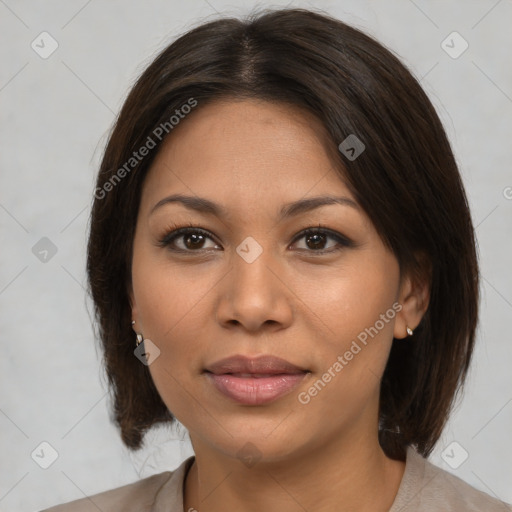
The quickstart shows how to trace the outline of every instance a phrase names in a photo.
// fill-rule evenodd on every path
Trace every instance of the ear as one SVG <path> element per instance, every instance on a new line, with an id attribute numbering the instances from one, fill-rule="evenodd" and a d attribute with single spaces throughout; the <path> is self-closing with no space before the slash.
<path id="1" fill-rule="evenodd" d="M 430 264 L 424 256 L 418 258 L 421 262 L 421 270 L 414 272 L 411 271 L 402 277 L 400 287 L 398 301 L 403 308 L 397 313 L 394 328 L 394 337 L 398 339 L 402 339 L 407 337 L 407 327 L 409 327 L 414 331 L 421 321 L 428 307 L 430 299 L 431 273 L 431 269 Z"/>

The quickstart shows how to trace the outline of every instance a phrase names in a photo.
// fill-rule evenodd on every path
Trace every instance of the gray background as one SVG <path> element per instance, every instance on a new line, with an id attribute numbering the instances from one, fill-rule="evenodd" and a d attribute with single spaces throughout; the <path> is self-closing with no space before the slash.
<path id="1" fill-rule="evenodd" d="M 397 53 L 419 79 L 433 102 L 447 130 L 464 179 L 477 232 L 482 272 L 482 313 L 477 346 L 468 385 L 431 460 L 480 489 L 512 503 L 512 355 L 509 322 L 512 312 L 512 177 L 510 170 L 512 123 L 512 68 L 510 64 L 512 0 L 426 2 L 403 0 L 397 1 L 241 2 L 235 4 L 219 0 L 165 1 L 28 1 L 0 0 L 0 52 L 1 149 L 0 220 L 3 247 L 0 253 L 0 331 L 2 337 L 0 423 L 0 510 L 32 511 L 115 487 L 159 471 L 176 468 L 192 452 L 184 428 L 172 433 L 160 428 L 148 437 L 150 446 L 135 454 L 129 454 L 109 420 L 106 393 L 89 313 L 91 306 L 85 296 L 85 248 L 94 177 L 109 128 L 131 84 L 163 46 L 192 27 L 221 15 L 241 15 L 257 5 L 317 7 L 368 32 Z M 56 51 L 45 60 L 31 48 L 32 41 L 47 52 L 51 40 L 38 37 L 45 30 L 59 43 Z M 470 46 L 456 59 L 445 51 L 447 43 L 455 53 L 463 49 L 459 36 L 443 41 L 456 30 Z M 59 456 L 47 470 L 39 466 L 51 462 L 52 450 L 40 442 L 48 442 Z"/>

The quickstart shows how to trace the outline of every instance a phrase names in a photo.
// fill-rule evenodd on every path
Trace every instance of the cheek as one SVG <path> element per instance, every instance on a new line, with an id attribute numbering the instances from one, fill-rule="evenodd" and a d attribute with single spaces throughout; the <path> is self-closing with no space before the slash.
<path id="1" fill-rule="evenodd" d="M 181 265 L 171 262 L 165 251 L 139 248 L 139 252 L 134 252 L 132 272 L 133 289 L 144 337 L 151 340 L 160 350 L 160 354 L 149 367 L 150 374 L 159 393 L 167 407 L 181 420 L 181 411 L 192 409 L 190 380 L 202 371 L 202 354 L 206 345 L 212 342 L 207 336 L 207 325 L 212 323 L 212 310 L 207 308 L 219 278 L 215 273 L 207 270 L 198 275 L 198 269 L 192 265 Z"/>
<path id="2" fill-rule="evenodd" d="M 400 307 L 396 301 L 399 283 L 399 267 L 395 258 L 386 252 L 369 252 L 361 253 L 329 280 L 324 281 L 322 290 L 310 296 L 308 304 L 322 320 L 322 339 L 315 348 L 320 364 L 315 381 L 319 377 L 321 382 L 316 386 L 324 396 L 317 401 L 317 406 L 322 408 L 332 400 L 336 402 L 342 400 L 349 410 L 356 408 L 378 394 L 380 379 L 384 371 L 393 339 L 393 328 L 397 311 Z"/>
<path id="3" fill-rule="evenodd" d="M 309 310 L 308 317 L 312 319 L 316 317 L 322 321 L 318 323 L 322 328 L 328 346 L 334 349 L 343 348 L 344 344 L 357 337 L 361 333 L 377 324 L 377 328 L 384 338 L 392 337 L 394 318 L 397 312 L 392 307 L 398 297 L 399 277 L 399 268 L 394 256 L 382 251 L 371 250 L 355 254 L 327 277 L 321 273 L 313 274 L 298 286 L 297 294 L 307 307 L 304 314 Z M 384 321 L 380 318 L 384 314 Z"/>
<path id="4" fill-rule="evenodd" d="M 335 425 L 350 423 L 350 418 L 358 417 L 371 409 L 377 407 L 381 378 L 385 368 L 392 342 L 394 319 L 396 315 L 394 287 L 384 279 L 378 280 L 376 275 L 367 274 L 353 275 L 343 281 L 343 286 L 328 289 L 330 300 L 324 302 L 324 308 L 331 308 L 327 317 L 329 321 L 329 330 L 325 329 L 326 337 L 319 337 L 318 342 L 314 349 L 318 364 L 315 374 L 298 398 L 299 404 L 295 406 L 296 410 L 307 414 L 310 422 L 321 422 L 315 428 L 326 428 L 320 424 L 327 414 L 330 418 L 335 431 Z"/>
<path id="5" fill-rule="evenodd" d="M 138 312 L 144 324 L 144 337 L 149 339 L 160 349 L 160 354 L 148 368 L 158 392 L 168 409 L 182 422 L 187 422 L 187 418 L 204 415 L 204 411 L 194 409 L 199 405 L 191 398 L 190 378 L 198 369 L 201 351 L 201 341 L 204 340 L 205 295 L 212 286 L 204 286 L 201 280 L 194 279 L 177 267 L 153 261 L 149 264 L 141 265 L 135 273 L 133 280 L 134 293 L 137 299 Z"/>
<path id="6" fill-rule="evenodd" d="M 200 314 L 207 295 L 215 284 L 215 276 L 210 272 L 205 272 L 198 278 L 197 269 L 192 265 L 180 265 L 172 262 L 164 250 L 144 247 L 140 247 L 134 251 L 132 270 L 132 276 L 133 290 L 136 301 L 137 311 L 144 329 L 144 335 L 159 344 L 166 345 L 171 339 L 180 339 L 179 332 L 185 330 L 189 333 L 189 337 L 193 335 L 189 330 L 191 326 L 198 325 L 197 320 Z"/>
<path id="7" fill-rule="evenodd" d="M 162 366 L 177 378 L 182 379 L 190 372 L 194 370 L 199 358 L 201 347 L 201 341 L 205 336 L 204 321 L 207 314 L 204 310 L 205 298 L 205 290 L 200 283 L 183 279 L 171 279 L 168 274 L 156 272 L 145 280 L 137 297 L 139 312 L 144 324 L 144 337 L 149 339 L 157 345 L 160 351 L 160 357 L 151 365 L 150 370 L 155 372 Z M 155 373 L 155 378 L 169 378 L 165 374 Z"/>

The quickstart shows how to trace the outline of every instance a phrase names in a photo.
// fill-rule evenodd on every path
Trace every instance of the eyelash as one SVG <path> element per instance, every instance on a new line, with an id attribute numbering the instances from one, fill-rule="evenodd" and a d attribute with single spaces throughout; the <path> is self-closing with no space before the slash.
<path id="1" fill-rule="evenodd" d="M 215 239 L 211 233 L 193 224 L 188 224 L 186 228 L 174 224 L 169 226 L 164 234 L 158 241 L 156 245 L 162 248 L 167 248 L 173 252 L 188 253 L 200 253 L 209 250 L 205 249 L 189 250 L 173 248 L 169 247 L 175 240 L 185 235 L 192 234 L 197 234 L 202 235 L 211 239 L 216 243 Z M 339 233 L 319 224 L 316 228 L 307 228 L 301 231 L 293 240 L 293 244 L 305 237 L 317 234 L 325 235 L 330 238 L 335 239 L 338 243 L 338 247 L 320 250 L 313 250 L 301 249 L 301 251 L 305 251 L 316 255 L 331 254 L 338 251 L 355 246 L 354 242 Z"/>

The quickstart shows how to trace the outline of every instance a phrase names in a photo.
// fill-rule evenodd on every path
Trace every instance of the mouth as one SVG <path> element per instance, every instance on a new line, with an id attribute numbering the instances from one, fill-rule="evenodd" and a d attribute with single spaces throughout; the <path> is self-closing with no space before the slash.
<path id="1" fill-rule="evenodd" d="M 270 378 L 282 375 L 293 375 L 295 374 L 287 373 L 266 374 L 256 373 L 233 373 L 213 374 L 212 372 L 208 372 L 206 373 L 211 373 L 214 375 L 226 375 L 235 377 L 240 378 L 246 378 L 244 379 L 252 378 L 256 379 L 263 378 Z M 303 372 L 298 372 L 301 373 Z"/>
<path id="2" fill-rule="evenodd" d="M 268 355 L 260 356 L 256 358 L 251 358 L 241 355 L 236 355 L 218 361 L 206 367 L 205 371 L 218 375 L 225 374 L 257 376 L 257 375 L 272 376 L 280 374 L 293 374 L 302 373 L 308 370 L 277 357 Z"/>
<path id="3" fill-rule="evenodd" d="M 253 359 L 242 356 L 235 356 L 213 363 L 204 370 L 205 375 L 216 390 L 229 399 L 243 405 L 260 405 L 272 402 L 289 393 L 299 385 L 310 372 L 280 358 L 272 356 L 263 356 Z"/>

